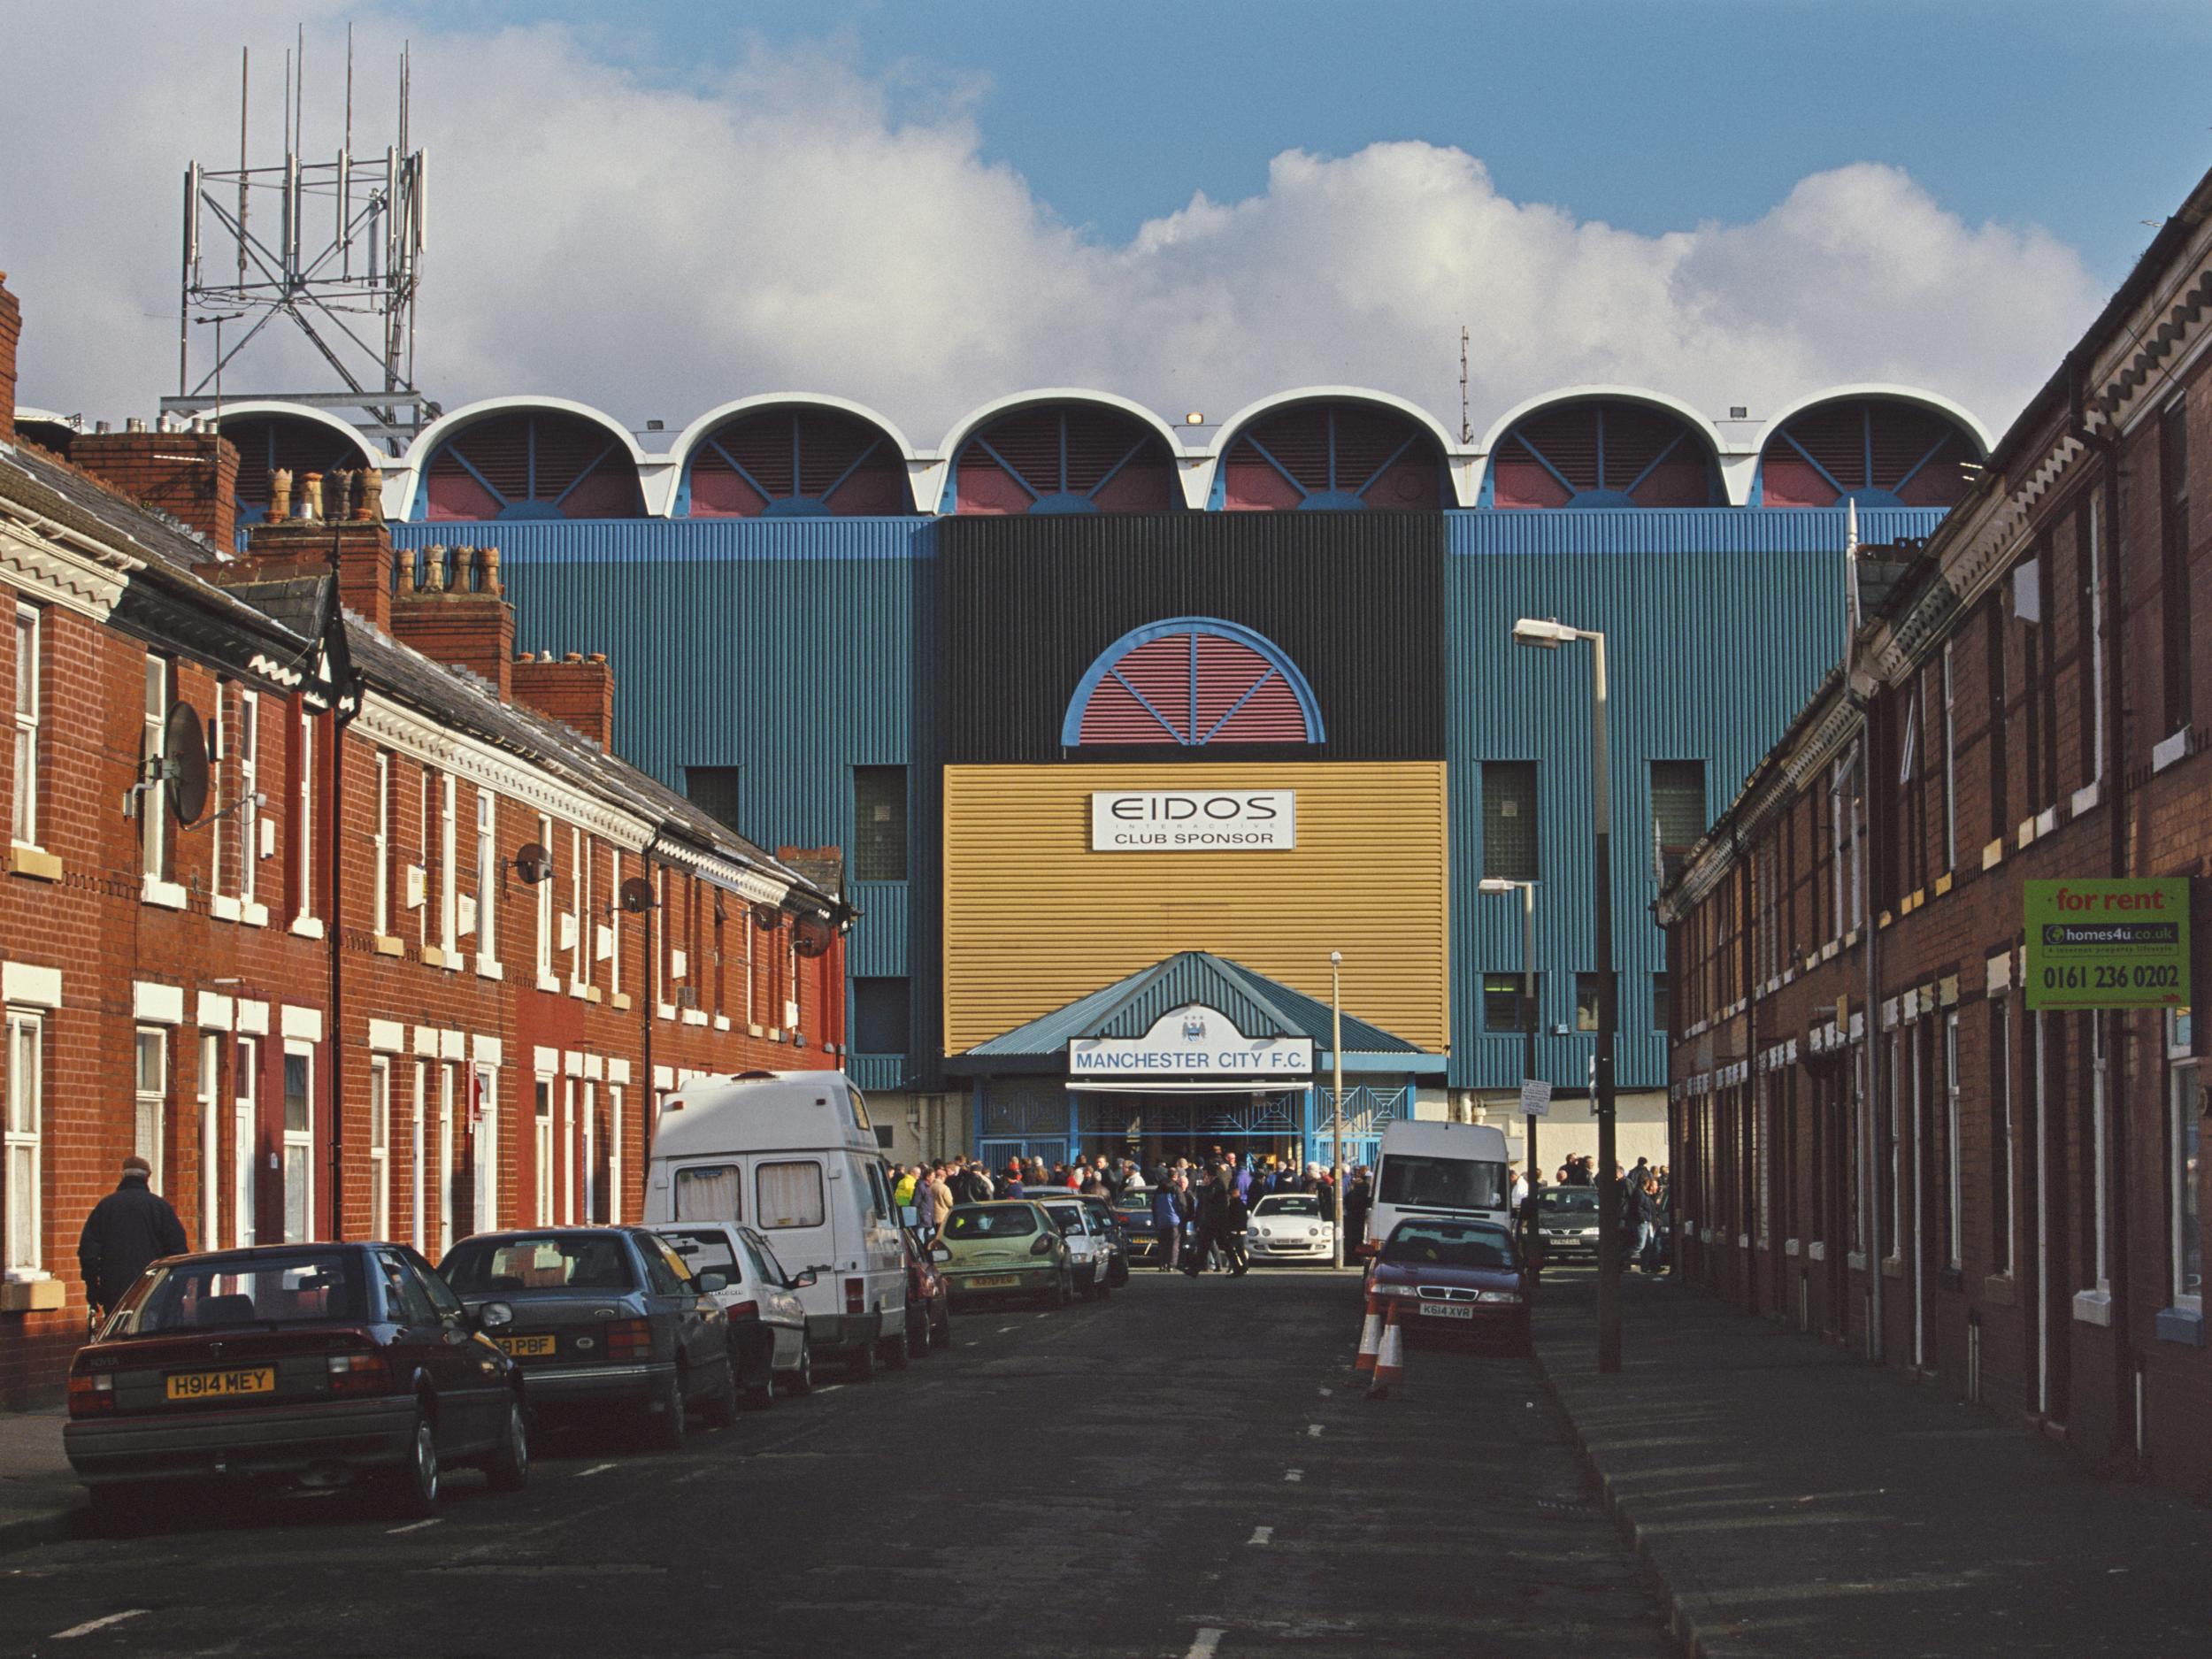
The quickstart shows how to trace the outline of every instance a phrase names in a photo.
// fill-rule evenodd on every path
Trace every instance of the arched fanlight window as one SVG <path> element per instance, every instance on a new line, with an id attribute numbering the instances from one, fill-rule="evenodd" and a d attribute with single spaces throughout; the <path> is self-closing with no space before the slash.
<path id="1" fill-rule="evenodd" d="M 416 517 L 429 520 L 634 518 L 644 513 L 635 465 L 622 439 L 598 423 L 560 410 L 530 410 L 495 414 L 469 425 L 440 444 L 424 468 L 424 485 Z"/>
<path id="2" fill-rule="evenodd" d="M 909 513 L 913 511 L 902 452 L 887 434 L 866 420 L 838 410 L 797 406 L 753 411 L 735 417 L 710 432 L 693 450 L 687 463 L 680 513 L 695 518 L 849 516 Z"/>
<path id="3" fill-rule="evenodd" d="M 1865 507 L 1948 507 L 1963 499 L 1969 482 L 1961 465 L 1980 459 L 1980 445 L 1961 425 L 1932 409 L 1895 399 L 1854 398 L 1817 404 L 1789 419 L 1765 443 L 1761 458 L 1758 504 L 1771 507 L 1832 507 L 1848 500 Z"/>
<path id="4" fill-rule="evenodd" d="M 965 514 L 1128 513 L 1171 511 L 1180 504 L 1173 458 L 1158 432 L 1119 411 L 1092 404 L 1060 403 L 1028 407 L 1003 416 L 971 435 L 960 447 L 947 494 L 956 512 Z"/>
<path id="5" fill-rule="evenodd" d="M 1540 410 L 1518 421 L 1495 446 L 1481 491 L 1484 503 L 1503 509 L 1703 507 L 1725 503 L 1709 442 L 1679 417 L 1657 407 L 1621 399 L 1588 399 Z"/>
<path id="6" fill-rule="evenodd" d="M 1183 617 L 1156 622 L 1125 634 L 1094 661 L 1078 685 L 1064 721 L 1062 741 L 1067 747 L 1102 745 L 1202 747 L 1212 743 L 1317 744 L 1325 741 L 1317 703 L 1302 675 L 1280 649 L 1249 627 L 1214 618 Z"/>
<path id="7" fill-rule="evenodd" d="M 1435 509 L 1446 505 L 1444 457 L 1432 433 L 1399 411 L 1374 404 L 1333 402 L 1300 404 L 1252 421 L 1228 448 L 1216 489 L 1216 505 L 1228 511 Z"/>

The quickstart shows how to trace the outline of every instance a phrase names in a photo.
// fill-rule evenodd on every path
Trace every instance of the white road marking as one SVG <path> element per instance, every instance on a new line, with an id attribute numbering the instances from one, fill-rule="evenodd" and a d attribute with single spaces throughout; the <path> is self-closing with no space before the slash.
<path id="1" fill-rule="evenodd" d="M 964 1348 L 973 1348 L 980 1345 L 979 1341 L 971 1340 L 963 1343 Z"/>
<path id="2" fill-rule="evenodd" d="M 577 1472 L 576 1478 L 588 1478 L 616 1468 L 618 1465 L 612 1463 L 605 1463 Z"/>
<path id="3" fill-rule="evenodd" d="M 839 1384 L 818 1385 L 812 1389 L 812 1393 L 818 1395 L 836 1392 L 847 1386 L 839 1382 Z"/>
<path id="4" fill-rule="evenodd" d="M 999 1328 L 999 1333 L 1005 1333 L 1013 1332 L 1020 1328 L 1018 1325 L 1009 1325 Z"/>
<path id="5" fill-rule="evenodd" d="M 432 1517 L 387 1530 L 387 1535 L 398 1535 L 411 1532 L 441 1524 L 440 1517 Z"/>
<path id="6" fill-rule="evenodd" d="M 150 1609 L 132 1609 L 96 1618 L 54 1633 L 50 1640 L 69 1640 L 81 1637 L 95 1632 L 145 1614 Z"/>
<path id="7" fill-rule="evenodd" d="M 1248 1541 L 1248 1546 L 1263 1546 L 1271 1543 L 1273 1528 L 1270 1526 L 1256 1526 L 1253 1535 Z"/>
<path id="8" fill-rule="evenodd" d="M 1212 1627 L 1201 1627 L 1196 1633 L 1185 1659 L 1211 1659 L 1225 1632 L 1223 1629 Z"/>
<path id="9" fill-rule="evenodd" d="M 1308 1425 L 1307 1435 L 1310 1438 L 1319 1438 L 1323 1432 L 1323 1425 L 1317 1423 Z"/>
<path id="10" fill-rule="evenodd" d="M 1329 1396 L 1333 1394 L 1333 1389 L 1325 1386 L 1318 1388 L 1319 1394 L 1323 1396 Z"/>
<path id="11" fill-rule="evenodd" d="M 1302 1469 L 1294 1469 L 1287 1470 L 1284 1478 L 1286 1482 L 1293 1483 L 1298 1483 L 1302 1481 Z"/>

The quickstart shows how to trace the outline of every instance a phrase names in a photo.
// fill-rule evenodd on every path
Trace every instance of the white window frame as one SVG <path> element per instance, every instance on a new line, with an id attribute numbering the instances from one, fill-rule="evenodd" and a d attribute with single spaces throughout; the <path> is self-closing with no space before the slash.
<path id="1" fill-rule="evenodd" d="M 477 964 L 480 970 L 496 970 L 499 962 L 495 916 L 495 900 L 499 877 L 496 836 L 496 795 L 490 788 L 479 785 L 476 796 L 476 884 Z"/>
<path id="2" fill-rule="evenodd" d="M 280 1167 L 284 1187 L 281 1225 L 285 1233 L 284 1243 L 315 1240 L 317 1229 L 314 1139 L 316 1108 L 315 1091 L 315 1043 L 304 1039 L 286 1039 L 282 1048 L 288 1072 L 291 1058 L 303 1058 L 306 1064 L 305 1121 L 303 1128 L 292 1128 L 288 1114 L 288 1099 L 285 1100 Z M 301 1232 L 295 1237 L 292 1233 L 292 1209 L 290 1186 L 293 1175 L 293 1154 L 300 1154 L 301 1187 Z"/>
<path id="3" fill-rule="evenodd" d="M 596 1101 L 596 1084 L 588 1079 L 581 1084 L 580 1133 L 581 1139 L 580 1155 L 585 1224 L 593 1225 L 601 1225 L 598 1205 L 600 1194 L 596 1167 L 597 1136 L 595 1122 Z"/>
<path id="4" fill-rule="evenodd" d="M 439 817 L 439 942 L 449 966 L 456 965 L 455 958 L 457 952 L 457 780 L 449 771 L 440 775 Z"/>
<path id="5" fill-rule="evenodd" d="M 625 1225 L 621 1211 L 623 1191 L 623 1121 L 626 1088 L 619 1083 L 609 1083 L 608 1089 L 610 1108 L 608 1187 L 609 1190 L 609 1225 Z"/>
<path id="6" fill-rule="evenodd" d="M 2002 1258 L 1997 1268 L 2001 1276 L 2010 1278 L 2016 1271 L 2018 1247 L 2019 1195 L 2016 1185 L 2017 1135 L 2015 1115 L 2013 1041 L 2014 1034 L 2013 1003 L 2008 998 L 2000 1002 L 1999 1050 L 1992 1068 L 2000 1093 L 2002 1143 L 1996 1159 L 1997 1177 L 2003 1184 L 2006 1195 L 2006 1226 L 2002 1241 Z"/>
<path id="7" fill-rule="evenodd" d="M 1900 1119 L 1904 1072 L 1905 1028 L 1901 1026 L 1892 1035 L 1889 1045 L 1889 1087 L 1883 1119 L 1886 1147 L 1889 1210 L 1887 1237 L 1881 1248 L 1883 1260 L 1901 1258 L 1904 1247 L 1904 1187 L 1902 1181 L 1904 1137 Z"/>
<path id="8" fill-rule="evenodd" d="M 222 1036 L 216 1032 L 203 1032 L 199 1040 L 197 1102 L 200 1115 L 200 1248 L 210 1250 L 219 1248 L 221 1165 L 219 1153 L 221 1107 L 220 1071 Z"/>
<path id="9" fill-rule="evenodd" d="M 1954 1272 L 1962 1269 L 1963 1233 L 1962 1157 L 1962 1100 L 1960 1071 L 1960 1016 L 1955 1009 L 1945 1015 L 1945 1128 L 1946 1263 Z"/>
<path id="10" fill-rule="evenodd" d="M 241 687 L 238 697 L 236 741 L 241 804 L 238 812 L 238 843 L 239 849 L 238 895 L 242 906 L 254 903 L 259 853 L 258 836 L 258 692 Z"/>
<path id="11" fill-rule="evenodd" d="M 577 1194 L 575 1143 L 578 1079 L 564 1077 L 558 1096 L 557 1140 L 562 1225 L 575 1226 Z"/>
<path id="12" fill-rule="evenodd" d="M 611 870 L 609 893 L 611 949 L 609 977 L 609 1000 L 622 995 L 621 965 L 622 962 L 624 911 L 621 901 L 623 854 L 619 845 L 610 845 Z"/>
<path id="13" fill-rule="evenodd" d="M 303 698 L 299 703 L 294 807 L 295 865 L 298 884 L 295 921 L 303 923 L 314 919 L 314 821 L 313 801 L 315 752 L 313 717 Z"/>
<path id="14" fill-rule="evenodd" d="M 379 750 L 375 757 L 375 826 L 373 835 L 373 932 L 380 937 L 390 936 L 390 889 L 389 872 L 391 783 L 392 757 L 388 751 Z"/>
<path id="15" fill-rule="evenodd" d="M 2186 1157 L 2186 1141 L 2191 1126 L 2198 1134 L 2198 1160 L 2202 1158 L 2202 1128 L 2198 1105 L 2199 1065 L 2195 1060 L 2171 1062 L 2169 1071 L 2167 1141 L 2168 1166 L 2169 1302 L 2176 1310 L 2202 1315 L 2202 1289 L 2192 1294 L 2185 1290 L 2185 1231 L 2190 1212 L 2194 1211 L 2201 1250 L 2202 1213 Z"/>
<path id="16" fill-rule="evenodd" d="M 437 1180 L 438 1260 L 443 1260 L 454 1243 L 453 1179 L 455 1171 L 454 1118 L 457 1065 L 448 1061 L 438 1064 L 439 1109 L 437 1122 L 438 1144 L 436 1163 Z"/>
<path id="17" fill-rule="evenodd" d="M 1941 664 L 1943 781 L 1944 871 L 1947 873 L 1956 870 L 1956 785 L 1955 695 L 1953 641 L 1945 641 Z"/>
<path id="18" fill-rule="evenodd" d="M 580 991 L 588 981 L 588 964 L 586 910 L 588 848 L 580 827 L 572 825 L 570 839 L 570 897 L 573 927 L 570 969 L 571 989 Z"/>
<path id="19" fill-rule="evenodd" d="M 19 604 L 16 610 L 13 803 L 12 810 L 12 844 L 34 849 L 41 847 L 38 808 L 42 742 L 42 615 L 35 606 Z"/>
<path id="20" fill-rule="evenodd" d="M 165 1125 L 169 1065 L 168 1032 L 158 1025 L 138 1025 L 134 1032 L 134 1120 L 133 1149 L 137 1156 L 146 1158 L 150 1166 L 150 1188 L 158 1194 L 164 1186 Z M 145 1059 L 150 1041 L 156 1057 L 156 1086 L 149 1089 L 145 1080 Z"/>
<path id="21" fill-rule="evenodd" d="M 556 1082 L 552 1073 L 538 1072 L 534 1080 L 533 1151 L 534 1208 L 534 1225 L 541 1227 L 554 1225 L 554 1155 L 553 1101 Z"/>
<path id="22" fill-rule="evenodd" d="M 411 1133 L 411 1243 L 419 1255 L 423 1253 L 426 1244 L 426 1124 L 427 1106 L 427 1063 L 419 1057 L 413 1064 Z"/>
<path id="23" fill-rule="evenodd" d="M 2092 1010 L 2088 1015 L 2091 1052 L 2091 1131 L 2093 1141 L 2091 1157 L 2093 1200 L 2093 1276 L 2091 1287 L 2100 1297 L 2110 1297 L 2108 1165 L 2107 1150 L 2108 1120 L 2108 1081 L 2103 1020 L 2101 1013 Z"/>
<path id="24" fill-rule="evenodd" d="M 234 1051 L 231 1095 L 234 1140 L 232 1160 L 232 1240 L 234 1248 L 248 1248 L 256 1243 L 257 1159 L 259 1146 L 259 1037 L 240 1036 Z"/>
<path id="25" fill-rule="evenodd" d="M 2101 623 L 2104 595 L 2101 576 L 2101 521 L 2099 501 L 2093 494 L 2089 504 L 2089 614 L 2087 625 L 2091 643 L 2093 749 L 2093 781 L 2101 784 L 2106 764 L 2104 641 Z"/>
<path id="26" fill-rule="evenodd" d="M 472 1162 L 474 1173 L 474 1229 L 480 1233 L 498 1227 L 498 1145 L 497 1069 L 487 1064 L 475 1064 L 470 1071 L 472 1090 Z"/>
<path id="27" fill-rule="evenodd" d="M 657 1017 L 666 1019 L 672 1017 L 674 1011 L 667 999 L 667 968 L 671 947 L 666 904 L 667 892 L 667 868 L 664 865 L 654 871 L 655 897 L 655 915 L 659 918 L 655 932 L 652 970 L 652 982 Z"/>
<path id="28" fill-rule="evenodd" d="M 168 659 L 150 652 L 144 658 L 144 701 L 142 712 L 141 780 L 143 786 L 138 798 L 142 876 L 150 882 L 166 879 L 168 844 L 166 820 L 167 785 L 158 767 L 163 755 L 168 704 Z"/>
<path id="29" fill-rule="evenodd" d="M 0 1117 L 0 1142 L 4 1142 L 4 1187 L 0 1187 L 0 1203 L 4 1203 L 5 1235 L 0 1241 L 0 1271 L 36 1273 L 42 1272 L 43 1016 L 31 1010 L 11 1008 L 5 1013 L 6 1052 L 0 1058 L 5 1068 L 5 1110 Z M 19 1192 L 28 1195 L 20 1206 L 13 1196 Z M 24 1064 L 27 1042 L 32 1063 Z"/>
<path id="30" fill-rule="evenodd" d="M 547 988 L 553 977 L 553 896 L 551 889 L 551 877 L 549 873 L 536 883 L 536 912 L 535 970 L 540 988 Z M 545 849 L 549 856 L 552 844 L 551 822 L 549 817 L 541 814 L 538 818 L 538 844 Z"/>
<path id="31" fill-rule="evenodd" d="M 370 1059 L 368 1102 L 368 1156 L 370 1168 L 371 1237 L 378 1240 L 388 1240 L 390 1230 L 390 1120 L 391 1090 L 390 1064 L 388 1058 L 378 1054 Z"/>

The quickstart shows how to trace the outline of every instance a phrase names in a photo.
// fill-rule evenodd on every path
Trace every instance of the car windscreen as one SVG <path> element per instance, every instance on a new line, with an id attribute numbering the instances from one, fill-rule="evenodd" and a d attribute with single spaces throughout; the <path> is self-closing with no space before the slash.
<path id="1" fill-rule="evenodd" d="M 710 1271 L 721 1272 L 732 1282 L 741 1281 L 747 1276 L 729 1235 L 716 1228 L 657 1227 L 654 1229 L 696 1274 Z"/>
<path id="2" fill-rule="evenodd" d="M 1506 1166 L 1501 1163 L 1393 1153 L 1384 1157 L 1377 1201 L 1382 1204 L 1455 1210 L 1503 1210 L 1506 1205 Z"/>
<path id="3" fill-rule="evenodd" d="M 1082 1210 L 1077 1206 L 1062 1204 L 1047 1206 L 1047 1212 L 1062 1235 L 1080 1235 L 1086 1233 Z"/>
<path id="4" fill-rule="evenodd" d="M 1381 1261 L 1394 1265 L 1512 1269 L 1517 1265 L 1509 1235 L 1501 1227 L 1412 1221 L 1399 1224 L 1383 1247 Z"/>
<path id="5" fill-rule="evenodd" d="M 1562 1188 L 1544 1192 L 1540 1197 L 1540 1210 L 1548 1213 L 1580 1213 L 1594 1215 L 1597 1210 L 1597 1195 L 1594 1188 Z"/>
<path id="6" fill-rule="evenodd" d="M 956 1208 L 949 1215 L 943 1234 L 949 1240 L 1012 1238 L 1033 1235 L 1039 1230 L 1036 1211 L 1027 1204 L 1001 1208 Z"/>
<path id="7" fill-rule="evenodd" d="M 1128 1189 L 1111 1201 L 1112 1208 L 1125 1215 L 1134 1216 L 1149 1215 L 1154 1194 L 1150 1189 Z"/>
<path id="8" fill-rule="evenodd" d="M 358 1321 L 367 1317 L 365 1286 L 360 1265 L 351 1252 L 326 1251 L 244 1260 L 211 1258 L 151 1268 L 119 1305 L 108 1335 L 139 1335 L 260 1325 L 279 1326 L 334 1321 Z"/>
<path id="9" fill-rule="evenodd" d="M 621 1239 L 613 1234 L 578 1232 L 463 1240 L 441 1264 L 440 1271 L 456 1290 L 465 1295 L 523 1295 L 580 1289 L 621 1292 L 637 1289 L 635 1268 Z"/>
<path id="10" fill-rule="evenodd" d="M 1317 1198 L 1306 1194 L 1288 1194 L 1265 1196 L 1253 1210 L 1255 1218 L 1280 1217 L 1318 1218 L 1322 1213 Z"/>

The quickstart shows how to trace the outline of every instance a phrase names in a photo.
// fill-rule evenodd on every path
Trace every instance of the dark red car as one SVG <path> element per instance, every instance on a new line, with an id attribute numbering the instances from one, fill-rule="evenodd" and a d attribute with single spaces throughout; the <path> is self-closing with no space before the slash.
<path id="1" fill-rule="evenodd" d="M 901 1233 L 909 1269 L 907 1340 L 910 1353 L 917 1357 L 926 1356 L 930 1350 L 949 1346 L 949 1303 L 946 1283 L 929 1252 L 911 1230 L 902 1227 Z M 918 1310 L 924 1316 L 918 1321 L 913 1316 Z"/>
<path id="2" fill-rule="evenodd" d="M 1511 1232 L 1490 1222 L 1430 1217 L 1402 1220 L 1381 1246 L 1365 1278 L 1368 1293 L 1395 1304 L 1398 1324 L 1410 1334 L 1426 1333 L 1493 1341 L 1525 1350 L 1530 1339 L 1530 1301 L 1536 1279 L 1523 1262 Z"/>
<path id="3" fill-rule="evenodd" d="M 436 1508 L 443 1470 L 474 1463 L 501 1489 L 523 1486 L 530 1466 L 521 1377 L 513 1361 L 478 1332 L 454 1291 L 411 1249 L 389 1244 L 294 1244 L 165 1258 L 149 1268 L 70 1367 L 65 1448 L 104 1525 L 128 1525 L 145 1517 L 153 1488 L 182 1481 L 265 1478 L 340 1486 L 365 1474 L 404 1512 L 425 1515 Z"/>

